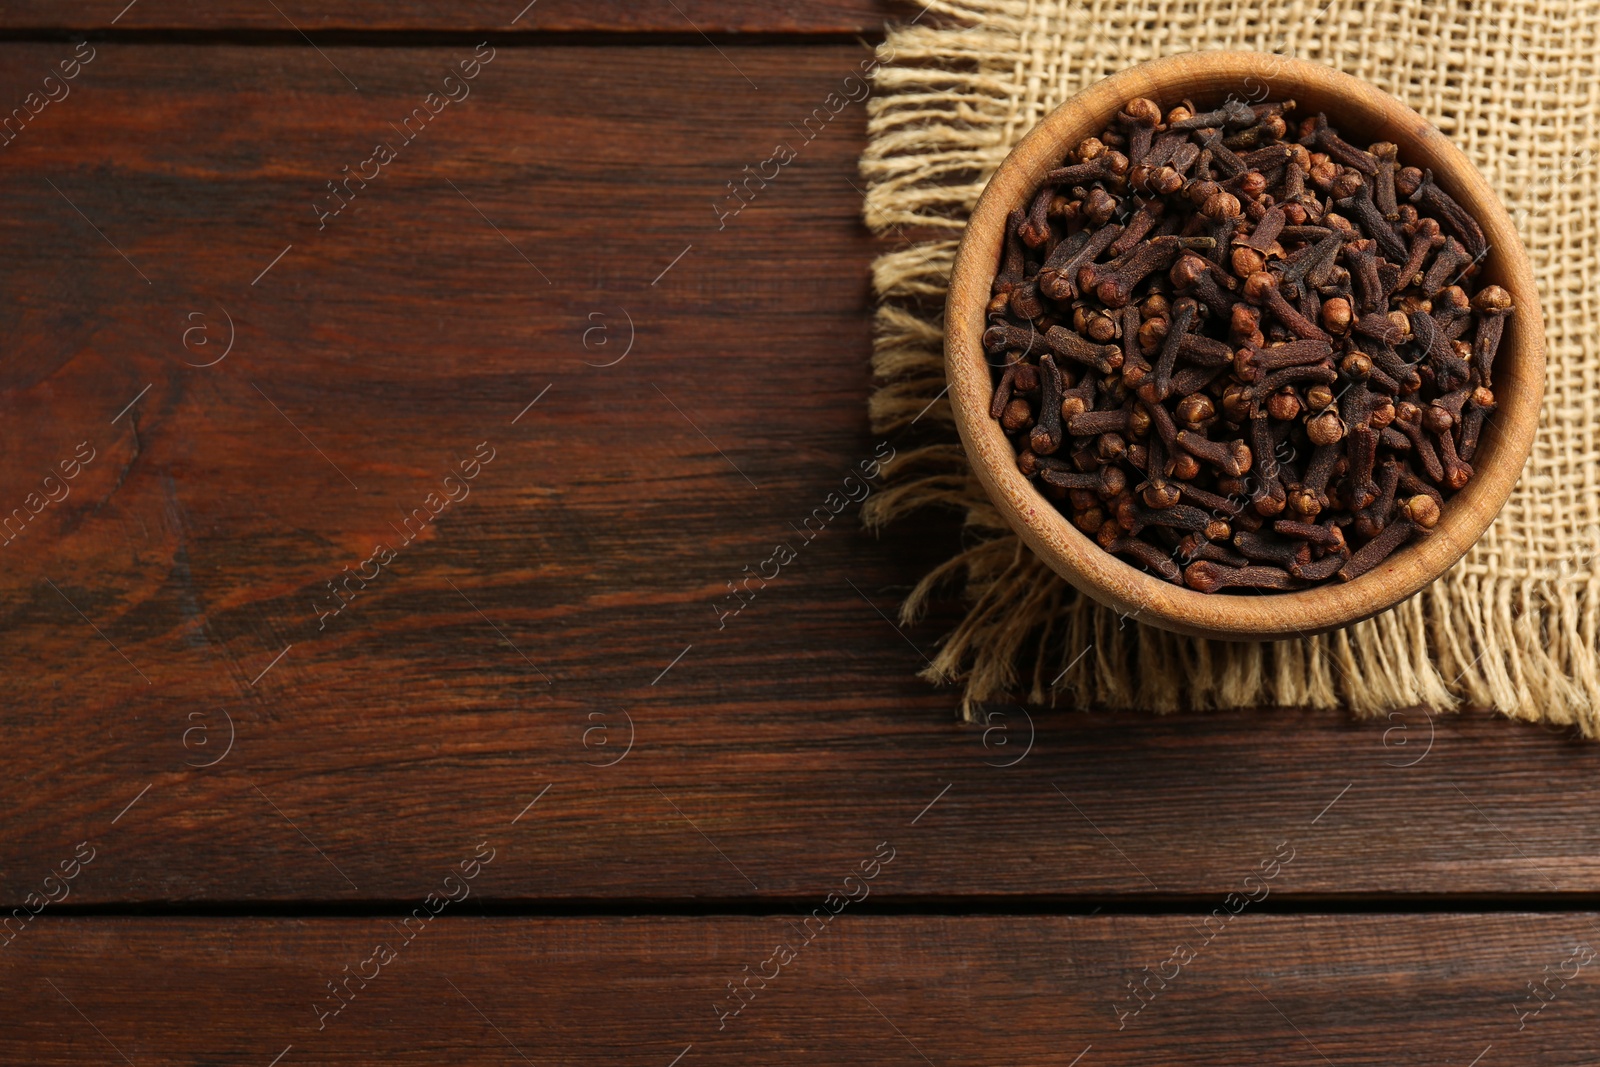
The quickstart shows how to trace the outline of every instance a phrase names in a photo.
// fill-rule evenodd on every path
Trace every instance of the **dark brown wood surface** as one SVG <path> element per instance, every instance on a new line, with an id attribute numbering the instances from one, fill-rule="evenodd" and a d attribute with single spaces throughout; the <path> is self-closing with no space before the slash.
<path id="1" fill-rule="evenodd" d="M 496 893 L 521 899 L 782 896 L 800 893 L 818 863 L 840 862 L 950 789 L 924 820 L 940 834 L 898 883 L 907 896 L 1215 893 L 1267 838 L 1314 816 L 1348 785 L 1300 889 L 1322 893 L 1522 892 L 1592 887 L 1600 829 L 1574 818 L 1593 748 L 1476 715 L 1432 726 L 1421 712 L 1363 726 L 1334 711 L 1155 718 L 996 708 L 990 731 L 955 725 L 951 697 L 915 679 L 941 620 L 901 635 L 890 622 L 899 594 L 956 542 L 949 523 L 865 536 L 850 504 L 810 543 L 795 528 L 883 446 L 864 427 L 871 243 L 857 220 L 861 109 L 844 110 L 744 211 L 719 230 L 714 198 L 862 61 L 857 46 L 800 49 L 608 48 L 501 49 L 472 85 L 320 232 L 311 201 L 435 83 L 462 49 L 335 49 L 333 63 L 365 85 L 356 95 L 314 51 L 211 47 L 102 44 L 69 98 L 46 109 L 0 158 L 10 199 L 5 414 L 11 433 L 0 476 L 13 508 L 85 440 L 96 458 L 5 547 L 7 739 L 19 772 L 0 783 L 10 830 L 0 842 L 0 896 L 18 901 L 66 843 L 106 836 L 111 860 L 80 890 L 83 901 L 404 899 L 416 868 L 452 857 L 466 834 L 505 824 L 548 785 L 542 808 L 518 827 L 546 842 Z M 482 441 L 496 457 L 410 546 L 399 526 Z M 781 541 L 799 556 L 736 617 L 726 583 L 754 574 Z M 335 618 L 328 583 L 359 569 L 382 540 L 397 558 Z M 15 97 L 63 45 L 12 45 L 3 92 Z M 761 93 L 735 93 L 738 65 L 768 83 Z"/>
<path id="2" fill-rule="evenodd" d="M 1600 1004 L 1593 991 L 1595 915 L 1266 916 L 1241 912 L 1206 941 L 1197 917 L 855 916 L 845 911 L 808 944 L 785 917 L 489 919 L 438 917 L 407 943 L 390 919 L 45 920 L 0 963 L 8 1023 L 0 1033 L 0 1056 L 32 1064 L 129 1063 L 354 1064 L 621 1064 L 651 1067 L 760 1063 L 994 1064 L 1381 1065 L 1591 1063 Z M 794 950 L 787 967 L 773 957 L 779 945 Z M 838 872 L 819 872 L 819 890 Z M 1141 982 L 1142 1003 L 1127 989 Z"/>
<path id="3" fill-rule="evenodd" d="M 954 722 L 954 697 L 915 678 L 951 614 L 902 631 L 891 621 L 902 593 L 960 541 L 953 517 L 870 536 L 857 523 L 863 464 L 916 446 L 918 431 L 883 442 L 865 427 L 871 257 L 904 239 L 872 240 L 859 222 L 864 103 L 829 110 L 870 53 L 856 40 L 500 39 L 458 103 L 425 105 L 477 42 L 360 37 L 362 31 L 476 27 L 475 5 L 323 7 L 339 36 L 319 49 L 280 40 L 254 8 L 143 2 L 104 37 L 0 43 L 0 101 L 22 106 L 50 70 L 87 51 L 64 99 L 39 107 L 0 150 L 1 256 L 0 727 L 10 769 L 0 780 L 0 901 L 14 914 L 0 950 L 3 1062 L 106 1060 L 89 1018 L 135 1062 L 268 1062 L 310 1022 L 315 990 L 487 841 L 496 858 L 406 963 L 387 1003 L 301 1062 L 519 1061 L 493 1037 L 500 1026 L 532 1057 L 668 1062 L 686 1045 L 745 1060 L 919 1057 L 842 979 L 847 975 L 935 1061 L 1068 1062 L 1088 1043 L 1110 1059 L 1321 1062 L 1242 980 L 1252 980 L 1337 1062 L 1468 1062 L 1585 929 L 1600 866 L 1591 809 L 1594 746 L 1478 713 L 1357 722 L 1342 710 L 1153 715 L 998 707 L 980 728 Z M 1214 910 L 1286 840 L 1296 857 L 1247 920 L 1254 956 L 1207 949 L 1218 970 L 1159 1026 L 1116 1036 L 1111 987 L 1171 951 L 1158 943 Z M 708 1004 L 788 916 L 808 913 L 885 840 L 898 850 L 884 877 L 776 1003 L 721 1042 Z M 843 5 L 716 5 L 681 6 L 707 28 L 836 34 L 860 13 Z M 1587 1050 L 1580 978 L 1508 1060 Z M 540 4 L 535 28 L 676 30 L 645 8 Z M 735 216 L 727 192 L 783 143 L 797 153 Z M 360 172 L 380 141 L 395 152 L 335 216 L 327 184 Z M 795 554 L 737 615 L 728 585 L 760 571 L 782 542 Z M 0 29 L 63 28 L 54 7 L 14 5 Z M 365 568 L 342 611 L 328 584 Z M 1516 907 L 1554 914 L 1407 914 Z M 139 26 L 230 33 L 139 36 Z"/>
<path id="4" fill-rule="evenodd" d="M 68 3 L 51 0 L 10 0 L 3 14 L 4 29 L 101 31 L 198 30 L 241 30 L 282 32 L 417 31 L 478 32 L 561 31 L 683 33 L 877 33 L 891 15 L 907 20 L 917 15 L 917 8 L 903 9 L 884 0 L 771 0 L 737 3 L 726 0 L 424 0 L 285 0 L 259 4 L 241 0 L 106 0 Z"/>

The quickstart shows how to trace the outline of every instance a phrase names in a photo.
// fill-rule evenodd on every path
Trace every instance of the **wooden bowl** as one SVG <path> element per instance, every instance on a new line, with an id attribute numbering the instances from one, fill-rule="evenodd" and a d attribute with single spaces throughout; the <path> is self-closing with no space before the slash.
<path id="1" fill-rule="evenodd" d="M 1032 550 L 1078 589 L 1119 612 L 1171 631 L 1214 639 L 1264 640 L 1323 632 L 1373 616 L 1412 596 L 1456 563 L 1484 532 L 1509 496 L 1531 449 L 1542 400 L 1545 364 L 1543 323 L 1533 276 L 1511 220 L 1480 174 L 1438 129 L 1396 99 L 1356 79 L 1324 66 L 1268 54 L 1209 52 L 1170 56 L 1123 71 L 1092 86 L 1051 113 L 1019 143 L 996 172 L 976 206 L 955 261 L 947 302 L 946 369 L 956 424 L 975 471 L 996 506 Z M 1377 567 L 1353 581 L 1286 593 L 1204 594 L 1170 584 L 1124 562 L 1081 533 L 1017 470 L 1015 449 L 988 411 L 994 384 L 981 342 L 986 308 L 1002 251 L 1007 215 L 1027 207 L 1045 174 L 1084 138 L 1099 133 L 1128 99 L 1152 97 L 1164 110 L 1188 97 L 1202 110 L 1219 105 L 1230 93 L 1253 102 L 1294 98 L 1300 116 L 1322 112 L 1352 143 L 1394 142 L 1403 164 L 1432 170 L 1436 181 L 1480 223 L 1490 246 L 1479 282 L 1503 285 L 1515 300 L 1493 373 L 1497 409 L 1489 416 L 1468 485 L 1448 500 L 1432 536 L 1406 545 Z"/>

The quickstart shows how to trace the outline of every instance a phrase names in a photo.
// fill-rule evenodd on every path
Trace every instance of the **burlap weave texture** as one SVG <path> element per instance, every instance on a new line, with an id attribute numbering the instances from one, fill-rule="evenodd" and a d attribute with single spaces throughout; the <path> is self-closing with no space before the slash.
<path id="1" fill-rule="evenodd" d="M 1421 704 L 1446 709 L 1463 703 L 1600 734 L 1600 477 L 1600 342 L 1594 274 L 1600 241 L 1600 186 L 1593 165 L 1600 150 L 1600 1 L 1538 0 L 1509 7 L 1447 0 L 1335 0 L 1330 4 L 1043 0 L 936 0 L 913 22 L 890 31 L 870 108 L 865 218 L 878 233 L 926 236 L 881 257 L 873 267 L 878 309 L 871 416 L 880 432 L 933 423 L 937 440 L 898 465 L 897 481 L 866 508 L 869 523 L 886 524 L 924 506 L 959 507 L 966 515 L 964 548 L 915 588 L 901 611 L 911 621 L 938 590 L 960 592 L 966 616 L 945 639 L 927 677 L 964 685 L 963 711 L 1018 689 L 1035 701 L 1157 708 L 1281 705 L 1346 706 L 1368 715 Z M 1261 645 L 1181 638 L 1118 616 L 1082 596 L 1036 559 L 1000 519 L 966 465 L 943 394 L 942 303 L 957 240 L 984 184 L 1014 144 L 1048 111 L 1102 77 L 1162 54 L 1210 49 L 1258 50 L 1329 64 L 1389 92 L 1432 121 L 1480 168 L 1517 223 L 1538 279 L 1548 341 L 1547 391 L 1537 442 L 1521 481 L 1494 526 L 1458 566 L 1418 596 L 1371 621 L 1322 637 Z"/>

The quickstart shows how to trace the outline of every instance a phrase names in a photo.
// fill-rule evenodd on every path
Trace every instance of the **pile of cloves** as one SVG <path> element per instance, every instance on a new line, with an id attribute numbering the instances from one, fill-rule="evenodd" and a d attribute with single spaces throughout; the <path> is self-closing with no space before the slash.
<path id="1" fill-rule="evenodd" d="M 1480 226 L 1424 171 L 1401 164 L 1395 144 L 1352 145 L 1321 114 L 1295 122 L 1293 101 L 1249 104 L 1234 100 L 1202 113 L 1187 100 L 1164 114 L 1154 101 L 1138 97 L 1044 179 L 1028 210 L 1012 212 L 983 341 L 997 379 L 990 412 L 1016 444 L 1018 469 L 1100 546 L 1165 579 L 1198 590 L 1291 590 L 1366 573 L 1410 539 L 1430 535 L 1446 499 L 1465 485 L 1494 400 L 1490 376 L 1512 300 L 1502 287 L 1473 285 L 1488 246 Z"/>

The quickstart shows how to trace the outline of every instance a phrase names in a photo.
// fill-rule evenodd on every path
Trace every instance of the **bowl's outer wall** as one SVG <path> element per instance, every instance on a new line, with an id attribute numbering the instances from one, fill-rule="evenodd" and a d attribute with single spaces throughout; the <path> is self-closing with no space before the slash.
<path id="1" fill-rule="evenodd" d="M 1477 170 L 1438 129 L 1393 97 L 1338 71 L 1308 62 L 1261 53 L 1212 52 L 1176 55 L 1140 65 L 1101 81 L 1056 109 L 1022 140 L 993 176 L 973 213 L 954 265 L 947 303 L 946 366 L 955 421 L 974 470 L 994 503 L 1031 549 L 1077 588 L 1123 614 L 1175 632 L 1220 639 L 1264 640 L 1321 633 L 1378 614 L 1413 595 L 1455 564 L 1486 530 L 1509 496 L 1531 449 L 1543 396 L 1545 360 L 1543 322 L 1531 269 L 1509 216 Z M 1163 582 L 1107 553 L 1077 529 L 1017 471 L 1013 446 L 987 411 L 994 384 L 981 344 L 991 284 L 1000 259 L 1006 216 L 1030 201 L 1042 177 L 1079 141 L 1102 130 L 1127 99 L 1146 95 L 1167 109 L 1186 97 L 1204 110 L 1232 94 L 1253 103 L 1294 98 L 1301 116 L 1321 112 L 1353 142 L 1391 141 L 1399 146 L 1401 163 L 1423 168 L 1481 224 L 1490 247 L 1479 281 L 1503 285 L 1515 300 L 1493 375 L 1497 404 L 1475 459 L 1473 480 L 1449 501 L 1432 536 L 1413 542 L 1357 580 L 1290 593 L 1249 595 L 1203 594 Z"/>

